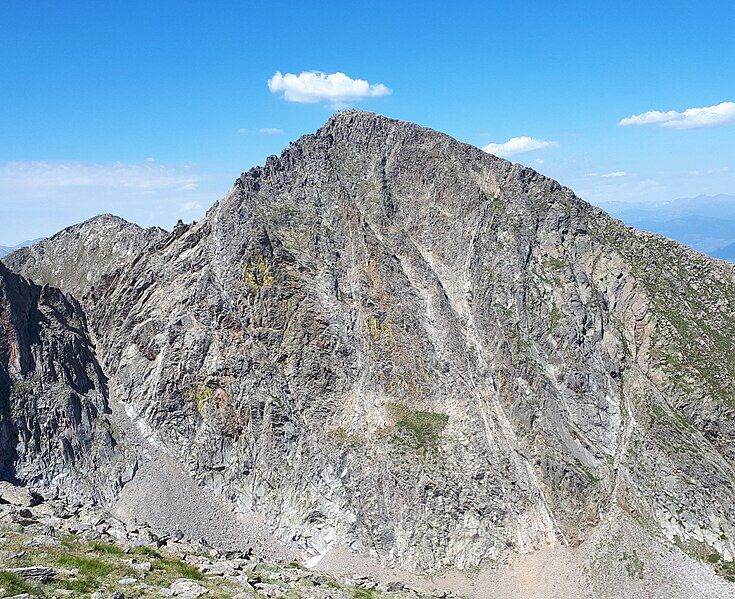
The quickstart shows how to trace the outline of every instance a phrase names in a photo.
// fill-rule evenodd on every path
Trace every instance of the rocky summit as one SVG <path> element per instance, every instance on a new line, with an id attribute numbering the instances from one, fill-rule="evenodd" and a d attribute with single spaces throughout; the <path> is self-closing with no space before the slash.
<path id="1" fill-rule="evenodd" d="M 735 269 L 658 236 L 632 230 L 549 178 L 423 127 L 363 112 L 347 110 L 241 177 L 200 222 L 179 226 L 171 233 L 137 227 L 113 217 L 99 217 L 3 259 L 17 275 L 2 269 L 0 364 L 2 468 L 13 480 L 110 505 L 146 471 L 145 462 L 166 463 L 232 509 L 259 517 L 275 539 L 306 556 L 346 551 L 376 565 L 420 574 L 508 567 L 542 555 L 571 556 L 570 574 L 591 597 L 656 596 L 733 597 L 735 534 Z M 503 596 L 544 597 L 523 574 Z M 466 593 L 495 597 L 491 587 Z"/>

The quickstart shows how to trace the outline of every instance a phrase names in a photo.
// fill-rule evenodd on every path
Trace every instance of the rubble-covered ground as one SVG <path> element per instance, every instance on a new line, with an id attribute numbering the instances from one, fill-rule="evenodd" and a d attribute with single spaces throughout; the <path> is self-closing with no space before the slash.
<path id="1" fill-rule="evenodd" d="M 399 583 L 380 584 L 367 578 L 341 578 L 310 571 L 298 562 L 267 563 L 247 549 L 223 553 L 200 542 L 186 541 L 175 533 L 169 537 L 159 537 L 145 525 L 126 524 L 100 510 L 81 505 L 73 505 L 63 500 L 47 498 L 27 489 L 0 482 L 0 597 L 30 598 L 35 597 L 92 597 L 96 599 L 119 599 L 148 596 L 225 598 L 229 597 L 354 598 L 358 599 L 420 597 L 422 593 Z"/>

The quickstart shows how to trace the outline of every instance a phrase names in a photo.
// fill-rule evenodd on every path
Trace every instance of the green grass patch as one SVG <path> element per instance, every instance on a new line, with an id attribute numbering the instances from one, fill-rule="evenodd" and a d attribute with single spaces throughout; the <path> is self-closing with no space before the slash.
<path id="1" fill-rule="evenodd" d="M 53 585 L 57 588 L 63 589 L 86 595 L 96 590 L 100 590 L 102 582 L 102 579 L 92 576 L 81 576 L 81 575 L 73 580 L 66 580 L 58 581 Z"/>
<path id="2" fill-rule="evenodd" d="M 115 566 L 98 558 L 75 555 L 62 555 L 56 558 L 56 563 L 69 569 L 78 568 L 80 575 L 89 577 L 102 578 L 110 574 L 115 568 Z"/>
<path id="3" fill-rule="evenodd" d="M 437 445 L 441 434 L 448 421 L 448 416 L 444 414 L 412 410 L 400 404 L 388 404 L 388 408 L 395 421 L 395 425 L 402 437 L 409 440 L 409 444 L 416 449 L 431 449 Z"/>
<path id="4" fill-rule="evenodd" d="M 561 313 L 554 303 L 551 308 L 550 319 L 550 331 L 553 331 L 556 327 L 558 323 L 561 318 Z"/>
<path id="5" fill-rule="evenodd" d="M 147 557 L 157 559 L 162 559 L 163 555 L 158 551 L 148 546 L 139 546 L 132 549 L 132 553 L 136 555 L 146 556 Z"/>
<path id="6" fill-rule="evenodd" d="M 644 578 L 644 563 L 638 555 L 636 549 L 633 549 L 632 555 L 624 552 L 621 558 L 621 560 L 624 564 L 626 572 L 630 577 L 642 579 Z"/>
<path id="7" fill-rule="evenodd" d="M 735 562 L 731 561 L 724 561 L 722 557 L 719 553 L 715 552 L 707 555 L 704 560 L 708 563 L 715 565 L 715 573 L 724 578 L 729 582 L 735 582 Z"/>
<path id="8" fill-rule="evenodd" d="M 5 571 L 0 571 L 0 588 L 4 589 L 4 593 L 3 596 L 9 597 L 15 595 L 26 593 L 30 594 L 34 594 L 35 590 L 33 587 L 16 574 Z"/>
<path id="9" fill-rule="evenodd" d="M 34 389 L 34 385 L 32 382 L 24 381 L 20 381 L 13 384 L 10 392 L 14 395 L 27 395 L 31 393 Z"/>
<path id="10" fill-rule="evenodd" d="M 735 561 L 728 561 L 730 562 L 720 561 L 717 565 L 715 570 L 717 574 L 723 577 L 729 582 L 735 582 Z"/>
<path id="11" fill-rule="evenodd" d="M 204 579 L 204 575 L 195 567 L 180 560 L 174 559 L 156 559 L 152 564 L 152 568 L 178 577 L 186 578 L 191 580 L 200 581 Z"/>
<path id="12" fill-rule="evenodd" d="M 69 550 L 76 551 L 81 549 L 81 543 L 78 537 L 74 535 L 67 535 L 62 538 L 61 541 L 62 546 Z"/>
<path id="13" fill-rule="evenodd" d="M 376 590 L 357 588 L 352 591 L 352 597 L 355 599 L 375 599 L 377 596 Z"/>
<path id="14" fill-rule="evenodd" d="M 119 547 L 115 545 L 109 543 L 99 542 L 90 542 L 90 549 L 96 553 L 118 556 L 120 557 L 125 555 L 125 552 Z"/>

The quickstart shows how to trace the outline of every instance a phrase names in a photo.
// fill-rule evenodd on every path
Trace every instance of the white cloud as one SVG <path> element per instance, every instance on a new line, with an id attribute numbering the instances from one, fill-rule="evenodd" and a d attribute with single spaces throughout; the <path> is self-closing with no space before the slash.
<path id="1" fill-rule="evenodd" d="M 170 229 L 177 219 L 198 216 L 197 211 L 208 207 L 230 187 L 236 173 L 204 170 L 194 164 L 149 163 L 144 159 L 138 163 L 96 163 L 76 161 L 54 161 L 0 162 L 0 245 L 13 245 L 24 239 L 48 236 L 65 227 L 98 214 L 109 212 L 145 226 L 158 225 Z"/>
<path id="2" fill-rule="evenodd" d="M 187 212 L 195 210 L 199 210 L 202 209 L 202 205 L 200 203 L 192 201 L 191 201 L 184 203 L 180 208 L 180 212 Z"/>
<path id="3" fill-rule="evenodd" d="M 243 134 L 247 134 L 249 133 L 249 129 L 245 128 L 239 128 L 238 131 L 238 133 Z"/>
<path id="4" fill-rule="evenodd" d="M 549 141 L 536 139 L 528 136 L 521 136 L 512 138 L 503 143 L 490 143 L 482 148 L 485 152 L 499 156 L 506 157 L 521 153 L 552 147 L 556 147 L 560 144 L 556 141 Z"/>
<path id="5" fill-rule="evenodd" d="M 117 163 L 107 164 L 72 161 L 60 161 L 56 162 L 42 161 L 19 162 L 0 163 L 0 187 L 4 188 L 11 187 L 15 189 L 66 188 L 90 188 L 126 189 L 143 192 L 165 190 L 195 190 L 201 177 L 191 171 L 191 167 L 164 165 L 149 162 L 141 163 Z"/>
<path id="6" fill-rule="evenodd" d="M 274 135 L 278 135 L 283 134 L 283 130 L 279 128 L 269 127 L 264 127 L 259 129 L 260 134 Z"/>
<path id="7" fill-rule="evenodd" d="M 650 111 L 625 118 L 618 122 L 620 126 L 631 126 L 654 125 L 665 128 L 684 129 L 716 126 L 726 124 L 735 121 L 735 102 L 723 102 L 717 105 L 699 108 L 690 108 L 680 112 L 672 110 L 666 112 L 656 111 Z"/>
<path id="8" fill-rule="evenodd" d="M 612 178 L 618 178 L 627 176 L 628 173 L 624 171 L 613 171 L 615 172 L 601 173 L 597 173 L 595 172 L 586 174 L 585 176 L 589 177 Z"/>
<path id="9" fill-rule="evenodd" d="M 731 171 L 730 167 L 725 166 L 725 167 L 716 168 L 712 168 L 704 170 L 693 170 L 687 171 L 687 175 L 692 176 L 696 176 L 705 175 L 709 176 L 717 174 L 727 173 Z"/>
<path id="10" fill-rule="evenodd" d="M 645 190 L 658 187 L 661 185 L 658 181 L 648 178 L 649 179 L 644 179 L 639 182 L 638 185 L 639 188 Z"/>
<path id="11" fill-rule="evenodd" d="M 158 225 L 169 229 L 178 218 L 197 216 L 197 211 L 209 206 L 231 186 L 236 173 L 204 170 L 194 164 L 151 163 L 144 158 L 138 163 L 98 163 L 75 161 L 30 161 L 0 162 L 0 245 L 13 245 L 24 239 L 48 236 L 67 226 L 105 212 L 112 213 L 145 226 Z"/>
<path id="12" fill-rule="evenodd" d="M 392 94 L 392 90 L 382 83 L 372 84 L 365 80 L 353 79 L 341 72 L 329 74 L 316 71 L 303 72 L 297 75 L 290 73 L 283 74 L 279 70 L 266 82 L 271 93 L 282 93 L 282 97 L 287 101 L 301 103 L 311 103 L 328 102 L 337 108 L 343 106 L 348 102 L 360 100 L 367 97 L 383 96 Z"/>

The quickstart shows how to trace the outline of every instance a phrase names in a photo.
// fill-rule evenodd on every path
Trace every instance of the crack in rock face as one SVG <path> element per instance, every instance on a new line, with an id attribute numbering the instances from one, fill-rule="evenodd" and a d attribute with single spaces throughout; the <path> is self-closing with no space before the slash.
<path id="1" fill-rule="evenodd" d="M 40 261 L 40 249 L 13 254 L 7 261 L 18 272 L 80 298 L 112 393 L 152 439 L 200 482 L 244 511 L 255 510 L 269 522 L 278 538 L 320 554 L 330 547 L 344 546 L 397 566 L 422 572 L 494 562 L 510 552 L 581 543 L 607 514 L 619 509 L 689 551 L 714 551 L 728 561 L 735 554 L 735 278 L 733 269 L 662 238 L 634 231 L 578 198 L 567 187 L 437 132 L 357 110 L 336 114 L 316 134 L 303 136 L 280 155 L 243 174 L 201 222 L 178 226 L 171 235 L 118 223 L 88 222 L 78 238 L 69 234 L 44 241 L 44 256 L 64 256 L 81 243 L 84 249 L 72 265 L 57 258 Z"/>

